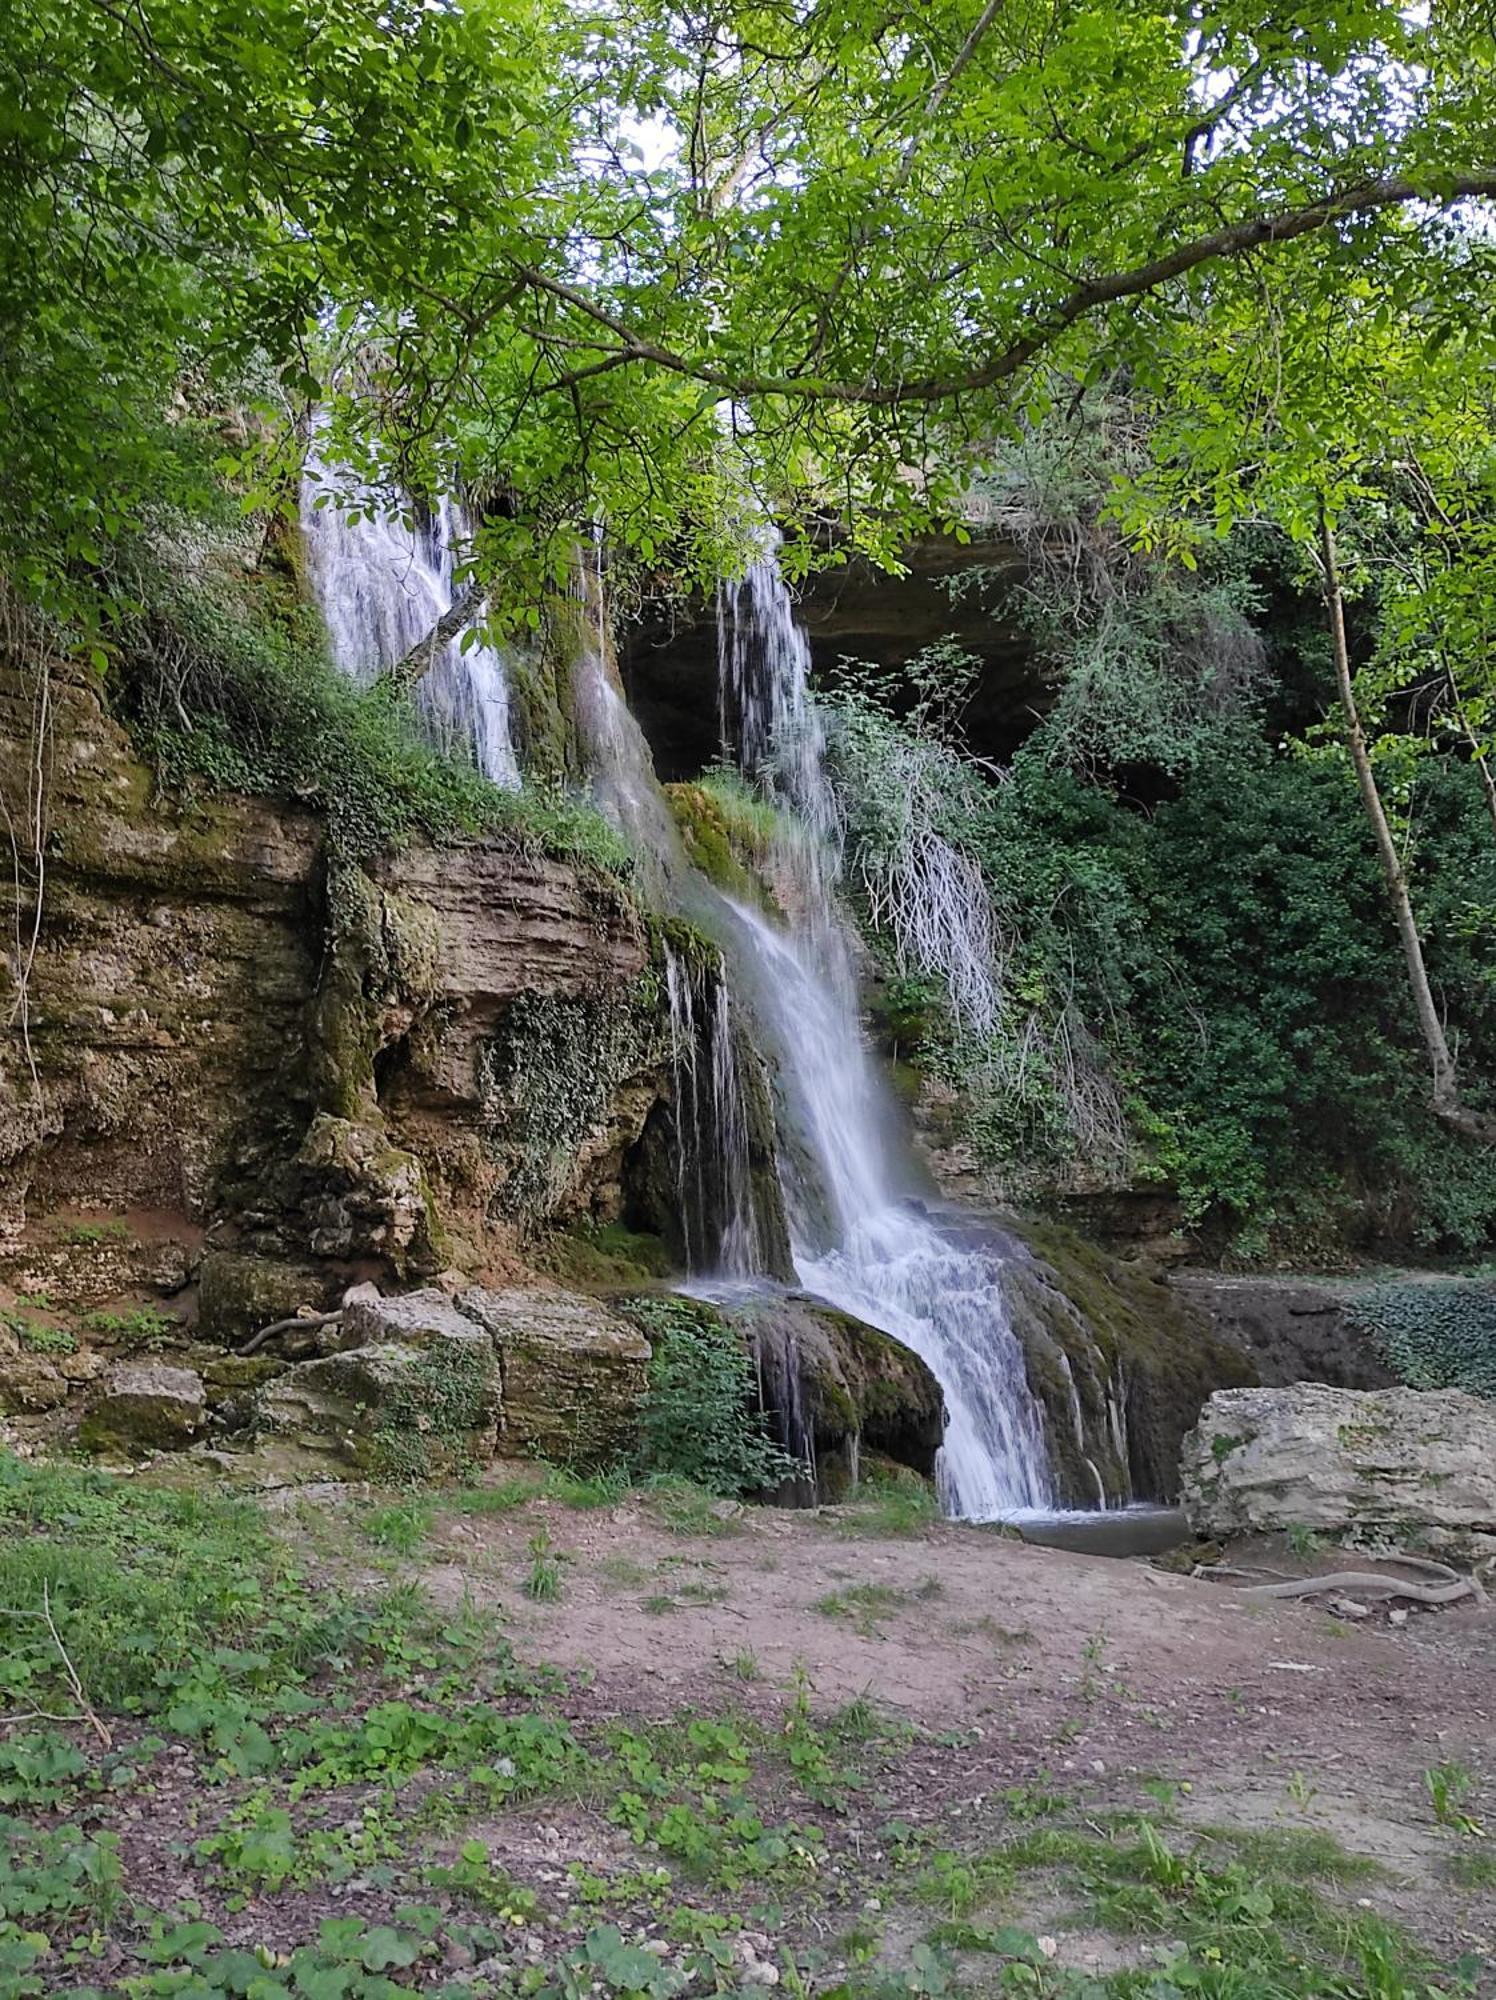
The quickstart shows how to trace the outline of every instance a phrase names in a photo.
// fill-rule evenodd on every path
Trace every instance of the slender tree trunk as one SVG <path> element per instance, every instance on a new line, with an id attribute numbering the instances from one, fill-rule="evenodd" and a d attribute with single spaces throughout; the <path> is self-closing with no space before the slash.
<path id="1" fill-rule="evenodd" d="M 403 656 L 391 666 L 383 677 L 403 693 L 412 690 L 434 662 L 437 652 L 473 623 L 481 612 L 486 599 L 486 588 L 474 582 L 460 592 L 449 609 L 440 616 L 429 631 Z"/>
<path id="2" fill-rule="evenodd" d="M 1431 1066 L 1432 1108 L 1442 1123 L 1487 1143 L 1496 1142 L 1496 1122 L 1465 1108 L 1461 1103 L 1455 1066 L 1428 977 L 1423 948 L 1402 859 L 1383 806 L 1354 691 L 1335 538 L 1323 506 L 1320 519 L 1325 602 L 1338 691 L 1346 737 L 1361 797 L 1373 833 L 1394 919 L 1402 945 L 1415 1012 Z"/>

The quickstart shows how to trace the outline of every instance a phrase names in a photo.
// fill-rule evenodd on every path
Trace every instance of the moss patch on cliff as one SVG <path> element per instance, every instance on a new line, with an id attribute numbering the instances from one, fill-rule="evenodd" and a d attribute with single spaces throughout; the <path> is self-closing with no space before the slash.
<path id="1" fill-rule="evenodd" d="M 689 860 L 723 893 L 775 910 L 775 900 L 762 876 L 782 821 L 774 806 L 754 795 L 735 773 L 711 772 L 698 781 L 669 784 L 662 788 Z"/>
<path id="2" fill-rule="evenodd" d="M 659 1064 L 663 1053 L 658 982 L 650 972 L 615 993 L 600 991 L 579 995 L 521 994 L 509 1005 L 498 1031 L 480 1057 L 483 1110 L 479 1117 L 490 1155 L 507 1169 L 496 1207 L 504 1217 L 536 1226 L 554 1218 L 571 1189 L 580 1156 L 589 1145 L 605 1144 L 616 1098 L 627 1083 Z"/>

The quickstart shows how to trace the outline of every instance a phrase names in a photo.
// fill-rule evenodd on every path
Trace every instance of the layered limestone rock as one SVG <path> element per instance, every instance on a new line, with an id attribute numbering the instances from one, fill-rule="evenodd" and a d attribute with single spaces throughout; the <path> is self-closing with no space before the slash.
<path id="1" fill-rule="evenodd" d="M 37 1232 L 55 1215 L 146 1213 L 190 1249 L 205 1227 L 234 1229 L 213 1244 L 278 1263 L 330 1262 L 329 1291 L 356 1278 L 502 1266 L 518 1235 L 539 1223 L 618 1218 L 625 1160 L 668 1082 L 664 1028 L 645 921 L 615 880 L 493 839 L 439 849 L 417 845 L 362 867 L 329 853 L 324 823 L 284 802 L 217 795 L 182 805 L 161 797 L 86 673 L 50 668 L 41 857 L 22 854 L 6 928 L 29 938 L 41 896 L 38 944 L 0 1049 L 0 1234 L 11 1238 L 1 1274 L 23 1290 L 43 1247 Z M 35 824 L 36 669 L 0 658 L 0 781 L 13 825 Z M 220 1340 L 251 1331 L 245 1301 L 209 1312 Z"/>
<path id="2" fill-rule="evenodd" d="M 650 1344 L 637 1327 L 595 1299 L 560 1291 L 470 1289 L 459 1296 L 459 1308 L 492 1336 L 500 1356 L 504 1387 L 504 1449 L 511 1456 L 533 1455 L 584 1469 L 628 1459 L 637 1444 L 639 1410 L 646 1390 Z"/>
<path id="3" fill-rule="evenodd" d="M 1183 1451 L 1182 1498 L 1192 1529 L 1217 1540 L 1241 1533 L 1306 1528 L 1332 1535 L 1356 1534 L 1401 1546 L 1464 1554 L 1496 1553 L 1496 1403 L 1456 1391 L 1421 1392 L 1402 1388 L 1362 1392 L 1303 1382 L 1289 1387 L 1227 1390 L 1213 1395 Z"/>

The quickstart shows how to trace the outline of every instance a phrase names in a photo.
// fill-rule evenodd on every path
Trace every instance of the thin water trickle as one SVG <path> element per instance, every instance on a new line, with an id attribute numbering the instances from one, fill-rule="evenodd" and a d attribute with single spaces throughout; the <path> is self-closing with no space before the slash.
<path id="1" fill-rule="evenodd" d="M 409 526 L 393 508 L 377 507 L 351 511 L 337 504 L 338 478 L 313 453 L 308 459 L 301 483 L 301 519 L 313 582 L 337 666 L 351 678 L 365 684 L 396 663 L 425 638 L 454 602 L 454 570 L 470 528 L 457 504 L 445 496 L 431 513 L 416 512 Z M 434 742 L 448 753 L 470 758 L 490 781 L 513 790 L 521 780 L 511 739 L 508 677 L 503 654 L 486 643 L 470 642 L 465 650 L 460 635 L 439 648 L 417 685 L 417 708 Z"/>

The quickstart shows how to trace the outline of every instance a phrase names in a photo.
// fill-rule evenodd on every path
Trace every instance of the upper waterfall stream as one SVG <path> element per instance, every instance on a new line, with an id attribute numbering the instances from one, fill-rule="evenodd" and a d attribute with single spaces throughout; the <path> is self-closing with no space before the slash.
<path id="1" fill-rule="evenodd" d="M 420 644 L 455 601 L 454 573 L 468 529 L 461 508 L 445 496 L 431 513 L 414 512 L 412 525 L 383 505 L 350 510 L 338 504 L 336 477 L 314 454 L 307 461 L 301 484 L 300 513 L 312 578 L 337 667 L 357 681 L 369 682 Z M 426 729 L 441 749 L 470 757 L 492 782 L 512 789 L 521 778 L 511 739 L 508 682 L 504 659 L 497 649 L 464 633 L 439 647 L 417 686 L 417 701 Z"/>

